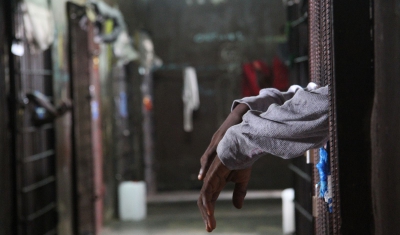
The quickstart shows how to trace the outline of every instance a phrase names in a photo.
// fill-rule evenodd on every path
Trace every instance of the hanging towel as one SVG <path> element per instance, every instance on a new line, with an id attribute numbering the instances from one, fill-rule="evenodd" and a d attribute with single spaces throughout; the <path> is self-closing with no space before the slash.
<path id="1" fill-rule="evenodd" d="M 289 87 L 289 71 L 287 67 L 281 60 L 278 56 L 275 56 L 273 60 L 272 71 L 273 69 L 273 78 L 274 76 L 273 83 L 273 87 L 281 91 L 284 91 L 288 89 Z"/>
<path id="2" fill-rule="evenodd" d="M 249 63 L 243 64 L 243 69 L 242 92 L 242 96 L 245 97 L 251 96 L 255 96 L 259 94 L 260 89 L 270 87 L 271 84 L 272 74 L 271 70 L 267 64 L 260 60 L 256 60 Z"/>
<path id="3" fill-rule="evenodd" d="M 193 121 L 192 119 L 193 111 L 198 109 L 200 104 L 198 85 L 196 72 L 194 68 L 192 67 L 185 67 L 183 73 L 183 91 L 182 98 L 184 106 L 183 115 L 183 126 L 185 131 L 190 133 L 193 129 Z"/>
<path id="4" fill-rule="evenodd" d="M 30 46 L 31 53 L 35 53 L 46 50 L 50 47 L 54 40 L 54 20 L 53 15 L 47 0 L 25 0 L 21 6 L 23 13 L 23 18 L 24 26 L 26 37 Z"/>

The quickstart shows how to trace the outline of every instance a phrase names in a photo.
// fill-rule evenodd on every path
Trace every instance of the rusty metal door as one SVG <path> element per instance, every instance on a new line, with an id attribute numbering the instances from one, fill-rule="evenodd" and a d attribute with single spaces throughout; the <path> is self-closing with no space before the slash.
<path id="1" fill-rule="evenodd" d="M 99 52 L 99 47 L 94 41 L 93 25 L 86 17 L 86 12 L 84 7 L 69 2 L 67 3 L 69 32 L 69 52 L 71 83 L 71 92 L 74 106 L 73 109 L 73 144 L 74 160 L 75 202 L 75 234 L 99 234 L 102 225 L 103 209 L 103 192 L 102 167 L 101 129 L 100 110 L 100 95 L 99 60 L 98 56 Z"/>
<path id="2" fill-rule="evenodd" d="M 20 6 L 17 6 L 13 12 L 13 19 L 12 30 L 13 44 L 25 50 L 20 56 L 10 55 L 10 76 L 11 98 L 14 102 L 9 104 L 14 106 L 10 109 L 12 113 L 11 116 L 13 145 L 12 147 L 15 166 L 16 230 L 16 234 L 25 235 L 48 235 L 57 234 L 57 210 L 55 161 L 56 159 L 54 147 L 55 145 L 54 125 L 51 121 L 40 125 L 36 125 L 33 119 L 37 114 L 43 114 L 44 110 L 28 99 L 26 94 L 34 92 L 41 92 L 48 100 L 52 101 L 53 89 L 53 79 L 51 55 L 51 50 L 33 53 L 26 39 L 22 17 L 22 12 Z"/>
<path id="3" fill-rule="evenodd" d="M 326 204 L 320 199 L 316 205 L 316 225 L 315 230 L 317 235 L 336 234 L 373 234 L 374 221 L 372 216 L 371 181 L 371 159 L 370 124 L 373 96 L 374 79 L 373 64 L 374 58 L 372 37 L 373 33 L 373 1 L 360 0 L 351 3 L 358 8 L 348 8 L 347 2 L 339 0 L 310 0 L 309 9 L 310 35 L 310 79 L 322 85 L 329 85 L 330 106 L 329 111 L 329 132 L 330 168 L 332 180 L 331 190 L 332 196 L 332 213 L 328 211 Z M 314 183 L 319 181 L 317 174 Z M 317 156 L 314 162 L 319 162 Z"/>

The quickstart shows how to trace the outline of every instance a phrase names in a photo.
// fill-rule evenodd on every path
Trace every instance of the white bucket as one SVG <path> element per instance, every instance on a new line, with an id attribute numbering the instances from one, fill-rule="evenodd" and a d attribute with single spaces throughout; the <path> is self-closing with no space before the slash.
<path id="1" fill-rule="evenodd" d="M 282 226 L 283 234 L 291 234 L 295 232 L 295 208 L 294 201 L 295 193 L 294 189 L 290 188 L 283 190 L 281 195 L 282 199 Z"/>
<path id="2" fill-rule="evenodd" d="M 147 211 L 146 198 L 146 186 L 145 182 L 141 181 L 137 182 L 131 181 L 125 181 L 127 182 L 122 182 L 119 186 L 118 192 L 119 196 L 119 216 L 120 220 L 127 221 L 138 221 L 142 220 L 146 218 Z"/>

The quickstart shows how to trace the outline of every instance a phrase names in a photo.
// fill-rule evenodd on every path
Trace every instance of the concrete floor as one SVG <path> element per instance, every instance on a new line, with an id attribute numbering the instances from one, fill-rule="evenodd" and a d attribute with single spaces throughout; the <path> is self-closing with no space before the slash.
<path id="1" fill-rule="evenodd" d="M 182 201 L 180 202 L 152 202 L 148 204 L 147 218 L 143 221 L 139 222 L 127 222 L 115 221 L 105 226 L 102 235 L 202 235 L 209 234 L 206 231 L 195 201 Z M 216 210 L 217 228 L 211 234 L 219 235 L 282 235 L 281 225 L 282 221 L 281 204 L 281 199 L 254 199 L 252 200 L 246 200 L 244 206 L 240 211 L 234 208 L 230 200 L 222 200 L 217 202 Z"/>

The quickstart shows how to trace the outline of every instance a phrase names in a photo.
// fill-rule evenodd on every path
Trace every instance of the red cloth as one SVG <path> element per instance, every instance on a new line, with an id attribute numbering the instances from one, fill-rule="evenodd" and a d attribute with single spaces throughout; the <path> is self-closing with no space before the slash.
<path id="1" fill-rule="evenodd" d="M 275 56 L 273 60 L 273 67 L 272 65 L 273 71 L 273 78 L 274 76 L 273 83 L 273 87 L 276 88 L 281 91 L 286 91 L 289 87 L 289 71 L 286 65 L 276 56 Z"/>
<path id="2" fill-rule="evenodd" d="M 267 64 L 260 60 L 257 60 L 252 62 L 243 64 L 243 70 L 242 91 L 242 96 L 244 97 L 251 96 L 255 96 L 259 94 L 260 88 L 257 75 L 257 70 L 263 77 L 264 75 L 267 79 L 271 77 L 271 70 Z"/>

